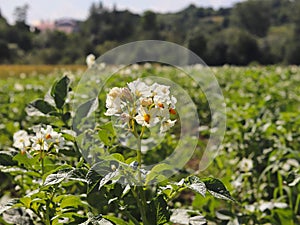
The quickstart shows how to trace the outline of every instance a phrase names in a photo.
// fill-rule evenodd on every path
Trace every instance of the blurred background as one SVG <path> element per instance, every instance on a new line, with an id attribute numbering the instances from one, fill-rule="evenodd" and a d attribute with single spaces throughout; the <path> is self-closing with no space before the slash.
<path id="1" fill-rule="evenodd" d="M 180 44 L 190 49 L 200 56 L 207 64 L 215 66 L 227 64 L 236 65 L 300 64 L 300 2 L 289 0 L 254 0 L 240 1 L 236 0 L 208 1 L 152 1 L 150 5 L 140 1 L 127 0 L 103 1 L 46 1 L 0 0 L 0 64 L 84 64 L 86 55 L 92 53 L 98 56 L 119 45 L 133 41 L 148 39 L 155 39 L 164 40 Z"/>

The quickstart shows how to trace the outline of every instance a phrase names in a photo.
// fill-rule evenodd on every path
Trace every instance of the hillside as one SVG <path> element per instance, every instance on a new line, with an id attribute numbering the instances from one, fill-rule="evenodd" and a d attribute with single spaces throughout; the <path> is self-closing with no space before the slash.
<path id="1" fill-rule="evenodd" d="M 300 64 L 299 24 L 300 18 L 300 5 L 299 1 L 279 0 L 249 0 L 242 3 L 238 3 L 231 8 L 222 8 L 218 9 L 198 7 L 191 5 L 179 12 L 163 14 L 147 11 L 141 15 L 126 11 L 121 11 L 116 8 L 108 9 L 101 3 L 91 5 L 87 20 L 79 22 L 77 31 L 69 34 L 58 30 L 52 31 L 42 31 L 30 29 L 30 26 L 26 24 L 26 7 L 23 11 L 23 14 L 18 17 L 15 25 L 9 25 L 0 14 L 0 63 L 45 64 L 83 64 L 86 55 L 92 53 L 98 56 L 118 45 L 132 41 L 150 39 L 158 39 L 177 43 L 190 49 L 200 56 L 210 65 L 221 65 L 225 64 L 246 65 L 250 63 L 269 64 Z"/>

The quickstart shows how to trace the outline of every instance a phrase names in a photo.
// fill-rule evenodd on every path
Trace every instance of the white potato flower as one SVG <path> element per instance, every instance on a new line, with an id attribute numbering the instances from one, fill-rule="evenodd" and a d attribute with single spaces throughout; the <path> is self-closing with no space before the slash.
<path id="1" fill-rule="evenodd" d="M 155 126 L 160 123 L 160 131 L 162 134 L 176 124 L 176 120 L 170 120 L 170 115 L 176 115 L 175 106 L 177 100 L 174 96 L 170 96 L 170 86 L 162 85 L 155 83 L 150 86 L 138 79 L 129 83 L 128 82 L 127 87 L 120 88 L 116 87 L 112 88 L 107 95 L 106 104 L 107 111 L 105 113 L 106 116 L 114 116 L 119 117 L 122 126 L 126 124 L 130 127 L 132 126 L 132 122 L 135 121 L 139 125 L 150 128 Z"/>
<path id="2" fill-rule="evenodd" d="M 23 130 L 20 130 L 15 133 L 14 132 L 13 138 L 14 142 L 13 145 L 14 147 L 23 151 L 28 147 L 31 145 L 30 138 L 30 137 L 27 132 Z"/>
<path id="3" fill-rule="evenodd" d="M 117 87 L 113 87 L 107 95 L 106 102 L 106 106 L 107 110 L 105 114 L 107 116 L 112 116 L 118 114 L 120 114 L 122 110 L 121 107 L 121 97 L 122 89 Z"/>
<path id="4" fill-rule="evenodd" d="M 162 85 L 155 83 L 152 86 L 151 84 L 151 89 L 154 96 L 169 96 L 170 92 L 170 87 L 165 85 Z"/>
<path id="5" fill-rule="evenodd" d="M 158 110 L 157 108 L 153 108 L 149 110 L 142 106 L 141 105 L 138 111 L 138 115 L 136 116 L 135 117 L 136 122 L 141 125 L 149 128 L 154 126 L 158 124 L 159 120 L 159 118 L 157 116 Z"/>
<path id="6" fill-rule="evenodd" d="M 240 162 L 239 164 L 240 170 L 244 172 L 248 172 L 252 170 L 253 168 L 253 161 L 251 159 L 243 158 Z"/>
<path id="7" fill-rule="evenodd" d="M 90 68 L 95 64 L 95 60 L 96 58 L 93 54 L 89 54 L 86 58 L 86 63 L 88 67 L 89 68 Z"/>
<path id="8" fill-rule="evenodd" d="M 137 80 L 127 84 L 128 87 L 133 94 L 138 98 L 142 97 L 143 98 L 151 97 L 152 95 L 151 88 L 146 84 L 138 79 Z"/>
<path id="9" fill-rule="evenodd" d="M 175 125 L 176 121 L 177 120 L 173 120 L 173 121 L 169 119 L 165 121 L 162 121 L 160 129 L 160 132 L 163 133 L 167 131 L 172 127 Z"/>
<path id="10" fill-rule="evenodd" d="M 52 126 L 48 125 L 47 124 L 46 129 L 40 126 L 38 126 L 34 127 L 33 131 L 36 133 L 34 137 L 31 138 L 32 143 L 33 141 L 32 148 L 35 150 L 48 150 L 51 144 L 52 145 L 57 149 L 63 147 L 65 142 L 64 137 L 63 139 L 62 134 L 57 132 L 53 130 Z"/>

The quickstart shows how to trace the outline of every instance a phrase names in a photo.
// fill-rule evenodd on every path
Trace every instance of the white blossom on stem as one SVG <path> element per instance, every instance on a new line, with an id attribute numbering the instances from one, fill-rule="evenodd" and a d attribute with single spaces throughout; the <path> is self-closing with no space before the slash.
<path id="1" fill-rule="evenodd" d="M 21 150 L 21 151 L 25 151 L 28 146 L 29 148 L 30 144 L 31 146 L 30 137 L 27 132 L 23 130 L 20 130 L 15 133 L 14 132 L 13 139 L 14 140 L 13 147 L 14 147 Z"/>
<path id="2" fill-rule="evenodd" d="M 114 116 L 119 117 L 121 122 L 125 125 L 133 126 L 131 122 L 135 122 L 139 125 L 149 128 L 153 127 L 160 123 L 160 132 L 164 133 L 176 124 L 176 120 L 170 120 L 170 115 L 176 115 L 175 107 L 177 100 L 174 96 L 170 95 L 170 86 L 162 85 L 155 83 L 150 86 L 138 79 L 129 83 L 128 82 L 127 87 L 120 88 L 116 87 L 112 88 L 107 95 L 106 104 L 107 111 L 105 113 L 106 116 Z"/>
<path id="3" fill-rule="evenodd" d="M 64 146 L 65 141 L 61 133 L 59 133 L 53 130 L 52 126 L 48 125 L 47 124 L 46 129 L 40 126 L 38 126 L 34 127 L 33 131 L 36 133 L 34 137 L 31 138 L 32 144 L 32 148 L 35 150 L 48 150 L 51 144 L 52 145 L 56 148 L 56 149 L 61 148 Z"/>
<path id="4" fill-rule="evenodd" d="M 135 118 L 136 122 L 141 125 L 150 128 L 154 126 L 159 123 L 159 118 L 157 118 L 158 109 L 157 108 L 153 108 L 149 110 L 146 108 L 142 106 L 141 105 L 138 111 L 138 115 Z"/>
<path id="5" fill-rule="evenodd" d="M 138 79 L 137 80 L 127 84 L 128 87 L 133 94 L 138 98 L 144 98 L 151 97 L 152 94 L 151 89 L 148 85 Z"/>

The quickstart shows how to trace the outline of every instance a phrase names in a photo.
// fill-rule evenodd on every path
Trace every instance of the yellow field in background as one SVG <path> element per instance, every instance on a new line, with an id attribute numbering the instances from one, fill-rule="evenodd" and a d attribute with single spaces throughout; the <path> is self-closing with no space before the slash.
<path id="1" fill-rule="evenodd" d="M 0 65 L 0 78 L 4 78 L 10 76 L 19 76 L 20 74 L 33 75 L 45 74 L 49 74 L 54 73 L 52 74 L 57 74 L 57 72 L 61 72 L 63 73 L 67 71 L 75 72 L 80 70 L 84 71 L 88 68 L 87 67 L 83 65 Z"/>

